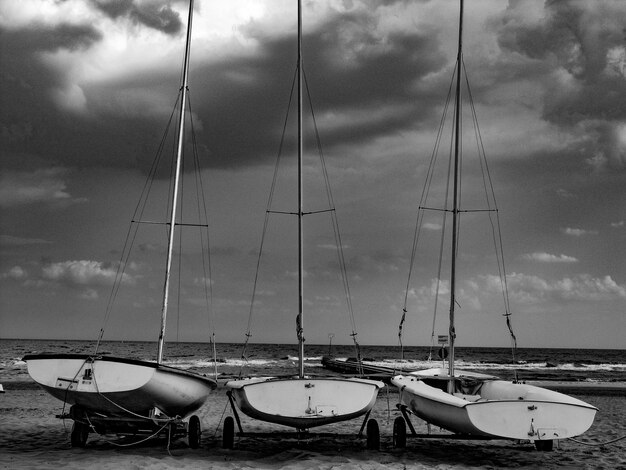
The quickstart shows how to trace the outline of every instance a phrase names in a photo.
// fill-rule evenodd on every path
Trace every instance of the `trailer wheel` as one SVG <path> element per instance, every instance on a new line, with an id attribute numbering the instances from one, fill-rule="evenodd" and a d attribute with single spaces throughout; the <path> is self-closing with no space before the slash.
<path id="1" fill-rule="evenodd" d="M 223 434 L 223 449 L 233 449 L 234 443 L 234 421 L 233 417 L 229 416 L 224 419 Z"/>
<path id="2" fill-rule="evenodd" d="M 406 423 L 403 417 L 399 416 L 395 418 L 393 426 L 393 444 L 394 448 L 406 448 Z"/>
<path id="3" fill-rule="evenodd" d="M 188 427 L 188 441 L 189 447 L 193 449 L 197 449 L 200 445 L 201 437 L 201 425 L 199 417 L 195 415 L 192 415 L 189 420 Z"/>
<path id="4" fill-rule="evenodd" d="M 535 442 L 535 446 L 538 451 L 542 451 L 549 452 L 553 450 L 553 445 L 554 441 L 552 440 L 536 440 Z"/>
<path id="5" fill-rule="evenodd" d="M 72 427 L 71 436 L 71 447 L 85 447 L 90 429 L 89 425 L 76 421 L 75 420 Z"/>
<path id="6" fill-rule="evenodd" d="M 370 419 L 367 423 L 367 427 L 366 431 L 367 435 L 367 449 L 372 450 L 380 450 L 380 436 L 379 425 L 375 419 Z"/>

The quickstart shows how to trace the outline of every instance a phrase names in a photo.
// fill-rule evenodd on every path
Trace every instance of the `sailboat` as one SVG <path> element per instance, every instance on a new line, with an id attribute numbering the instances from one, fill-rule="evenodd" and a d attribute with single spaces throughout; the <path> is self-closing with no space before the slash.
<path id="1" fill-rule="evenodd" d="M 161 321 L 156 362 L 98 354 L 31 354 L 24 357 L 30 377 L 50 394 L 70 406 L 69 414 L 64 416 L 74 420 L 71 438 L 72 446 L 84 446 L 90 432 L 105 434 L 111 432 L 129 434 L 147 433 L 154 434 L 161 430 L 168 430 L 170 436 L 184 432 L 188 434 L 190 447 L 198 447 L 200 437 L 200 422 L 197 416 L 192 416 L 187 424 L 181 420 L 201 407 L 217 384 L 215 380 L 202 375 L 172 367 L 163 364 L 164 345 L 174 241 L 177 223 L 176 213 L 179 202 L 179 186 L 181 177 L 190 48 L 194 0 L 190 0 L 183 71 L 180 92 L 179 124 L 177 136 L 176 173 L 172 198 L 170 205 L 169 231 Z"/>
<path id="2" fill-rule="evenodd" d="M 540 450 L 552 450 L 554 440 L 565 439 L 582 434 L 592 425 L 597 409 L 580 400 L 561 393 L 531 385 L 502 380 L 492 376 L 455 369 L 455 312 L 457 308 L 456 289 L 456 275 L 458 251 L 459 219 L 461 212 L 468 212 L 460 208 L 461 98 L 463 11 L 463 0 L 460 0 L 460 11 L 458 49 L 456 68 L 456 97 L 454 115 L 454 150 L 451 154 L 452 161 L 448 168 L 453 168 L 452 209 L 439 209 L 451 213 L 452 220 L 451 247 L 449 336 L 449 349 L 448 368 L 435 368 L 392 377 L 391 383 L 399 389 L 399 407 L 404 417 L 398 417 L 394 423 L 394 442 L 401 447 L 406 444 L 406 423 L 410 425 L 412 432 L 416 434 L 409 420 L 409 413 L 458 435 L 480 438 L 501 438 L 530 441 Z M 506 310 L 507 324 L 510 329 L 508 301 Z M 506 273 L 502 268 L 501 272 L 505 279 Z M 420 205 L 420 209 L 431 209 Z"/>
<path id="3" fill-rule="evenodd" d="M 302 91 L 303 81 L 302 58 L 302 5 L 298 0 L 298 52 L 297 75 L 298 110 L 298 209 L 297 213 L 298 225 L 298 276 L 299 294 L 297 322 L 299 351 L 298 356 L 299 373 L 297 377 L 255 377 L 244 379 L 232 380 L 226 383 L 232 403 L 248 416 L 260 420 L 290 427 L 300 431 L 306 431 L 314 427 L 352 419 L 370 412 L 375 402 L 378 392 L 384 385 L 382 382 L 358 378 L 334 377 L 309 377 L 305 375 L 304 364 L 304 344 L 303 327 L 304 323 L 303 298 L 303 237 L 302 224 L 303 214 L 302 195 L 302 169 L 303 149 L 302 126 Z M 233 439 L 226 434 L 234 432 L 231 417 L 224 427 L 225 441 Z M 368 423 L 368 439 L 379 430 L 375 421 L 371 419 Z"/>

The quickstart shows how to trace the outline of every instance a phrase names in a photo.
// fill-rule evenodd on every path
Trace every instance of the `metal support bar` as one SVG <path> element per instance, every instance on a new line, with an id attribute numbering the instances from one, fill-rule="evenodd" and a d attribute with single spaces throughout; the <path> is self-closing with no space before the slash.
<path id="1" fill-rule="evenodd" d="M 369 418 L 371 412 L 371 408 L 366 414 L 362 424 L 360 428 L 359 432 L 357 435 L 357 437 L 361 438 L 363 435 L 363 431 Z"/>
<path id="2" fill-rule="evenodd" d="M 244 433 L 242 428 L 240 419 L 236 409 L 236 406 L 232 397 L 232 392 L 229 390 L 227 393 L 233 414 L 239 430 L 240 435 L 243 435 Z"/>
<path id="3" fill-rule="evenodd" d="M 413 436 L 417 436 L 416 430 L 415 429 L 406 410 L 408 409 L 405 405 L 397 404 L 397 408 L 399 409 L 403 416 Z"/>

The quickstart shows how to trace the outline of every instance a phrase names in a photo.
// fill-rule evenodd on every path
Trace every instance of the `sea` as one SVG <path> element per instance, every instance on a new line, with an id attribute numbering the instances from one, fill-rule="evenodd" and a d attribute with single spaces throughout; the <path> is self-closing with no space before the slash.
<path id="1" fill-rule="evenodd" d="M 478 347 L 456 347 L 455 352 L 455 363 L 457 368 L 495 375 L 504 379 L 581 381 L 598 382 L 626 382 L 626 349 L 570 349 L 548 348 L 521 348 L 514 351 L 510 348 Z M 296 375 L 298 371 L 298 346 L 294 344 L 249 344 L 244 348 L 241 344 L 223 343 L 214 345 L 207 343 L 177 342 L 166 344 L 164 364 L 222 379 L 251 376 L 275 376 Z M 0 339 L 0 384 L 11 384 L 11 388 L 28 388 L 36 386 L 29 377 L 26 364 L 22 359 L 27 354 L 50 353 L 80 353 L 117 356 L 141 360 L 155 361 L 158 346 L 154 342 L 114 341 L 101 342 L 96 352 L 96 343 L 92 341 L 60 340 Z M 376 365 L 403 370 L 413 370 L 444 366 L 443 360 L 439 358 L 440 348 L 418 347 L 379 346 L 360 345 L 360 353 L 362 358 Z M 306 345 L 304 362 L 307 375 L 328 375 L 329 371 L 322 366 L 322 357 L 328 355 L 338 358 L 356 357 L 356 351 L 354 345 Z"/>

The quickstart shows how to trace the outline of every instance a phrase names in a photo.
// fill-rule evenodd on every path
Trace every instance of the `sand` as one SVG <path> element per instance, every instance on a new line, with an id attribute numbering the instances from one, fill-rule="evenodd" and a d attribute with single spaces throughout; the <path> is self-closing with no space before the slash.
<path id="1" fill-rule="evenodd" d="M 62 403 L 38 388 L 16 389 L 5 383 L 6 393 L 0 393 L 0 469 L 83 469 L 87 468 L 114 469 L 246 469 L 404 469 L 531 468 L 590 469 L 594 468 L 626 469 L 626 439 L 607 445 L 597 445 L 626 435 L 626 395 L 610 396 L 585 395 L 578 397 L 600 408 L 593 426 L 576 440 L 592 445 L 585 445 L 569 440 L 560 441 L 551 452 L 538 452 L 532 444 L 504 440 L 474 441 L 443 439 L 408 439 L 406 449 L 395 449 L 392 444 L 392 422 L 399 413 L 395 409 L 397 394 L 382 390 L 371 416 L 379 422 L 382 446 L 379 451 L 366 449 L 366 439 L 356 437 L 362 422 L 361 418 L 313 430 L 317 433 L 333 433 L 333 436 L 299 438 L 275 434 L 285 428 L 242 417 L 243 430 L 252 433 L 275 433 L 262 436 L 235 437 L 235 449 L 223 449 L 221 424 L 224 417 L 232 414 L 223 388 L 219 388 L 198 412 L 203 428 L 202 442 L 199 449 L 189 448 L 184 437 L 168 445 L 166 438 L 154 439 L 138 446 L 122 447 L 120 437 L 90 434 L 85 448 L 71 448 L 70 443 L 71 420 L 64 421 L 54 416 L 62 412 Z M 413 419 L 418 432 L 426 432 L 426 427 L 421 421 Z"/>

